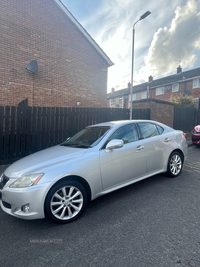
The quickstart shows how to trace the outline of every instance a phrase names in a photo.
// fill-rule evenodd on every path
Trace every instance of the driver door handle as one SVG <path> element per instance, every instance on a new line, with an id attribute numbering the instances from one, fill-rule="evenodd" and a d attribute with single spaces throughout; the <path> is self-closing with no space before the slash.
<path id="1" fill-rule="evenodd" d="M 138 152 L 139 151 L 141 150 L 144 149 L 144 146 L 141 145 L 136 148 Z"/>

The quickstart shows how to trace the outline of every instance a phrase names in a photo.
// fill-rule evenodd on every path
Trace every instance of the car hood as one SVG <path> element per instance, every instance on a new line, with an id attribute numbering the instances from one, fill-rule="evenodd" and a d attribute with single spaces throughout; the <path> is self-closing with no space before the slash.
<path id="1" fill-rule="evenodd" d="M 10 165 L 4 172 L 7 177 L 12 178 L 17 178 L 21 177 L 22 174 L 26 174 L 39 171 L 41 169 L 50 166 L 79 157 L 83 156 L 86 153 L 87 149 L 74 148 L 70 147 L 62 146 L 58 145 L 53 147 L 42 150 L 38 152 L 34 153 L 19 160 Z"/>

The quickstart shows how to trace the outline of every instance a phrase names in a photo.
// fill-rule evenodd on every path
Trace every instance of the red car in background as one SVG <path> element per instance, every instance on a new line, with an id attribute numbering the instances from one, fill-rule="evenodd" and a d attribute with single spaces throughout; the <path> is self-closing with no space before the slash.
<path id="1" fill-rule="evenodd" d="M 196 125 L 198 126 L 195 126 L 192 134 L 192 143 L 195 145 L 200 145 L 200 125 Z"/>

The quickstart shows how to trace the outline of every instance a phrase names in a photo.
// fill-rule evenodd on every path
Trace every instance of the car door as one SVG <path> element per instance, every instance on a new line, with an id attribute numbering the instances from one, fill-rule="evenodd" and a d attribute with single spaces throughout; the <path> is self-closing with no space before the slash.
<path id="1" fill-rule="evenodd" d="M 151 175 L 158 172 L 162 171 L 166 165 L 169 156 L 171 152 L 171 147 L 173 142 L 173 138 L 171 138 L 171 134 L 169 133 L 165 134 L 164 129 L 160 126 L 151 122 L 140 122 L 136 124 L 138 125 L 143 138 L 144 143 L 144 147 L 146 154 L 147 169 L 148 175 Z"/>
<path id="2" fill-rule="evenodd" d="M 123 184 L 139 178 L 144 176 L 147 174 L 146 165 L 146 157 L 144 148 L 143 144 L 143 140 L 139 140 L 138 132 L 135 124 L 131 123 L 120 128 L 111 136 L 107 142 L 114 139 L 122 139 L 124 143 L 123 147 L 114 149 L 110 151 L 106 150 L 106 148 L 101 149 L 100 154 L 100 165 L 102 178 L 102 182 L 104 190 L 112 189 L 112 187 L 119 186 Z"/>

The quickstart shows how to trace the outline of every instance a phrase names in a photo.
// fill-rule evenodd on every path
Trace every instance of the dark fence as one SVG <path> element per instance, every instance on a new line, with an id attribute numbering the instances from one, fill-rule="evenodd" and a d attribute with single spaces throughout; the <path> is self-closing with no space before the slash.
<path id="1" fill-rule="evenodd" d="M 106 121 L 129 119 L 129 109 L 92 108 L 73 108 L 51 107 L 28 107 L 26 102 L 22 102 L 18 107 L 8 106 L 4 107 L 0 106 L 0 164 L 9 164 L 23 157 L 32 153 L 51 146 L 56 145 L 83 128 L 88 125 Z M 150 109 L 140 110 L 133 110 L 133 119 L 150 119 Z"/>
<path id="2" fill-rule="evenodd" d="M 195 109 L 197 108 L 192 108 L 174 107 L 174 122 L 173 126 L 175 129 L 179 129 L 185 132 L 189 132 L 188 133 L 192 131 L 195 125 L 200 124 L 200 110 Z"/>
<path id="3" fill-rule="evenodd" d="M 200 109 L 198 109 L 197 112 L 196 125 L 200 125 Z"/>

